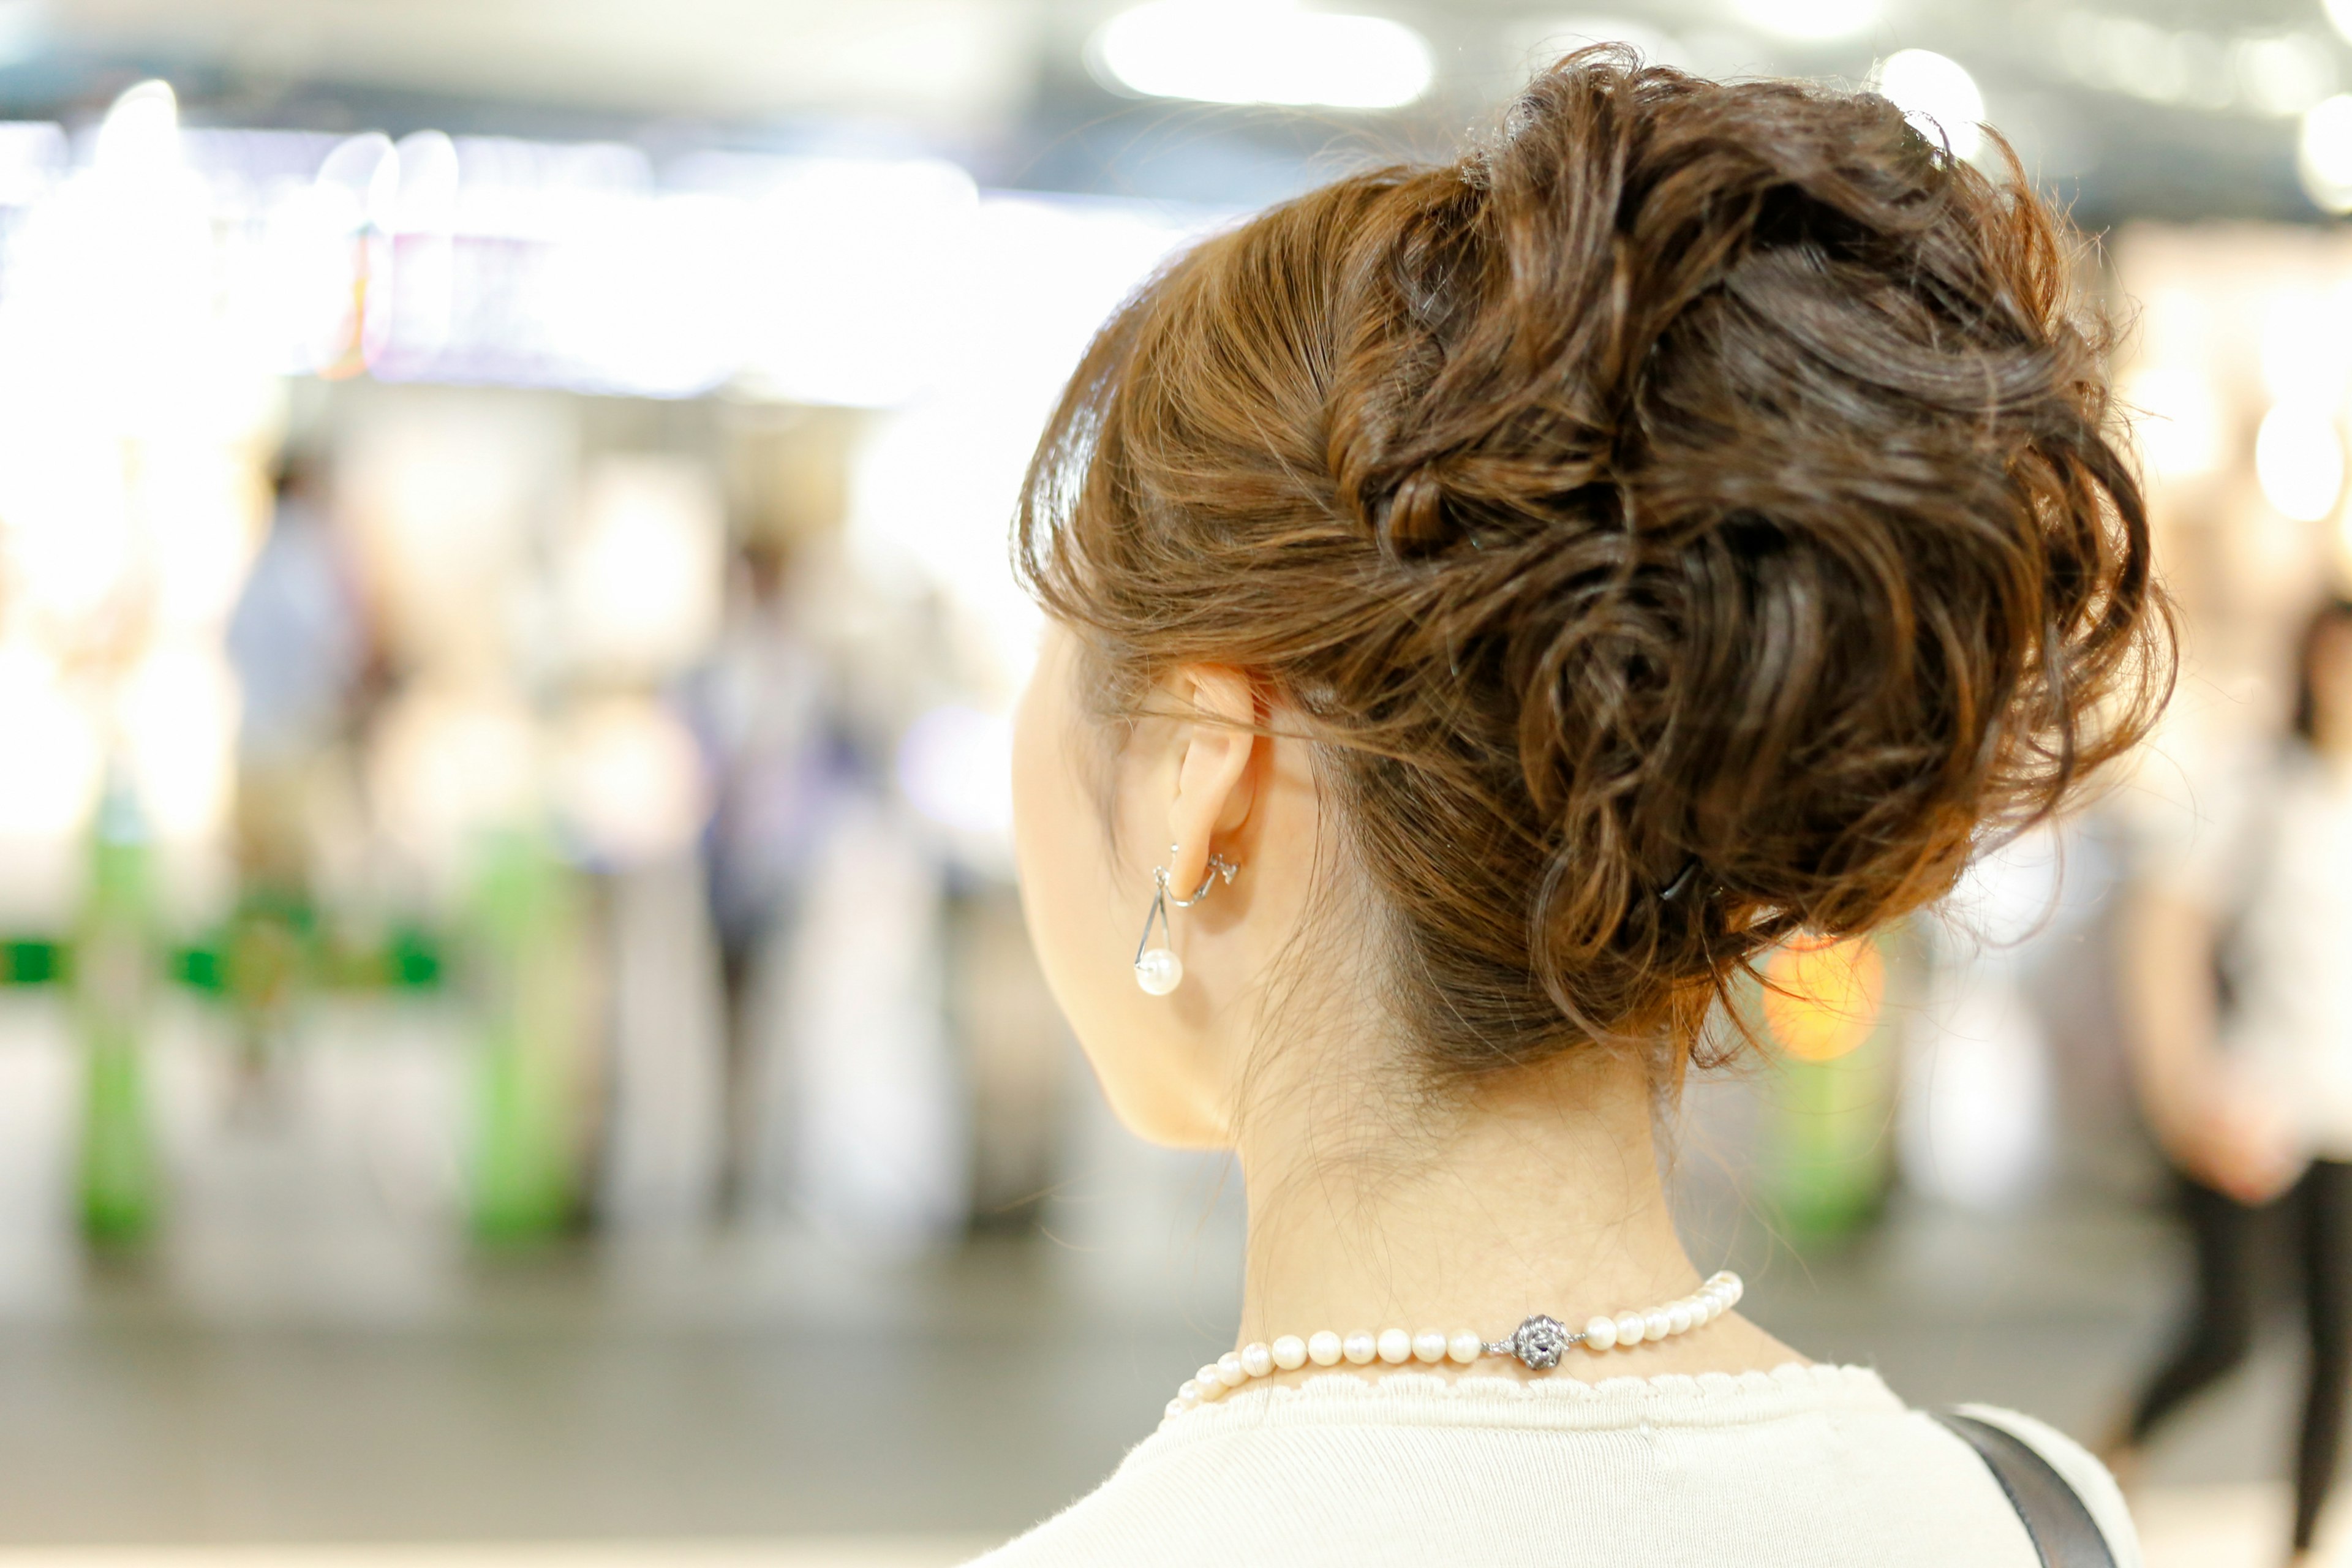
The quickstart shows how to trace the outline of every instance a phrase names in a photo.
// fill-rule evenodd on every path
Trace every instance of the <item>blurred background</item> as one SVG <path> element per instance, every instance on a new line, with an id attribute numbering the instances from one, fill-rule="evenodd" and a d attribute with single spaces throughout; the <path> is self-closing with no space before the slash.
<path id="1" fill-rule="evenodd" d="M 2352 5 L 2305 0 L 1660 0 L 1591 16 L 1507 0 L 1294 5 L 1276 0 L 0 0 L 0 1558 L 514 1556 L 944 1564 L 1047 1515 L 1106 1474 L 1192 1367 L 1231 1342 L 1241 1240 L 1233 1172 L 1140 1146 L 1112 1123 L 1029 958 L 1009 868 L 1006 718 L 1037 629 L 1005 566 L 1004 527 L 1031 438 L 1093 325 L 1173 247 L 1360 162 L 1448 152 L 1547 57 L 1602 38 L 1695 70 L 1874 83 L 1982 162 L 1987 120 L 2093 237 L 2082 276 L 2129 329 L 2116 347 L 2189 637 L 2180 710 L 2141 776 L 2098 808 L 1981 863 L 1955 906 L 1840 958 L 1785 953 L 1772 1063 L 1697 1087 L 1675 1133 L 1676 1184 L 1699 1265 L 1747 1271 L 1753 1315 L 1815 1356 L 1871 1362 L 1915 1403 L 1989 1398 L 2100 1440 L 2181 1306 L 2189 1266 L 2129 1091 L 2110 949 L 2141 817 L 2200 762 L 2278 731 L 2308 609 L 2345 581 L 2346 416 L 2352 331 Z M 2268 1562 L 2280 1530 L 2297 1352 L 2282 1336 L 2153 1448 L 2141 1509 L 2157 1563 Z"/>

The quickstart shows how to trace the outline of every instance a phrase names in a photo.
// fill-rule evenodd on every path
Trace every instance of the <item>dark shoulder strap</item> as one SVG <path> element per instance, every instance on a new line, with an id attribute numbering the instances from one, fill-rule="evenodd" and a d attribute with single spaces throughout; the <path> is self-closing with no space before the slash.
<path id="1" fill-rule="evenodd" d="M 1958 1412 L 1937 1411 L 1931 1415 L 1966 1442 L 1981 1457 L 2022 1521 L 2044 1568 L 2116 1568 L 2112 1551 L 2085 1503 L 2062 1475 L 2033 1447 L 2000 1426 Z"/>

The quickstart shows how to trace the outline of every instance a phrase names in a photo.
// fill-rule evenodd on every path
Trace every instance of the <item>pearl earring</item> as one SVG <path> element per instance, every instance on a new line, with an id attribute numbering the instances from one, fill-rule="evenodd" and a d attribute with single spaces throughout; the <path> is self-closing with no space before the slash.
<path id="1" fill-rule="evenodd" d="M 1182 963 L 1167 943 L 1173 937 L 1167 907 L 1191 908 L 1206 897 L 1220 878 L 1230 885 L 1240 868 L 1213 853 L 1203 880 L 1190 898 L 1171 897 L 1169 867 L 1155 868 L 1153 874 L 1155 890 L 1133 964 L 1138 985 L 1146 993 L 1156 996 L 1168 994 L 1177 988 L 1183 977 Z M 1150 945 L 1155 921 L 1162 931 L 1163 944 L 1155 947 Z M 1181 847 L 1171 845 L 1171 860 L 1175 858 Z"/>

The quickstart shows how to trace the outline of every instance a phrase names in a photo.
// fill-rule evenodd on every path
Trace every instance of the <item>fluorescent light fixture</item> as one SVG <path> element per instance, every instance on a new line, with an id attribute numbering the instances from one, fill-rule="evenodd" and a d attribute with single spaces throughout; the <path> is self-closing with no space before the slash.
<path id="1" fill-rule="evenodd" d="M 1427 43 L 1412 28 L 1387 18 L 1308 10 L 1276 0 L 1240 5 L 1232 0 L 1151 0 L 1110 18 L 1088 47 L 1090 62 L 1113 85 L 1141 95 L 1223 103 L 1387 109 L 1412 103 L 1426 93 L 1435 73 Z"/>
<path id="2" fill-rule="evenodd" d="M 2282 403 L 2269 411 L 2259 427 L 2255 447 L 2256 473 L 2264 498 L 2284 516 L 2303 522 L 2319 521 L 2335 511 L 2345 479 L 2346 457 L 2332 409 L 2309 404 Z"/>
<path id="3" fill-rule="evenodd" d="M 2352 0 L 2325 0 L 2325 9 L 2329 19 L 2339 35 L 2347 41 L 2352 41 Z"/>
<path id="4" fill-rule="evenodd" d="M 2298 171 L 2307 195 L 2324 210 L 2337 214 L 2352 212 L 2352 95 L 2336 94 L 2314 106 L 2303 116 L 2298 142 Z"/>
<path id="5" fill-rule="evenodd" d="M 1859 35 L 1878 22 L 1882 14 L 1879 0 L 1735 0 L 1735 12 L 1741 20 L 1776 37 L 1801 42 L 1832 42 Z"/>
<path id="6" fill-rule="evenodd" d="M 1982 149 L 1984 140 L 1981 124 L 1985 110 L 1982 94 L 1971 74 L 1957 61 L 1934 51 L 1911 47 L 1898 52 L 1883 61 L 1876 73 L 1875 89 L 1901 109 L 1932 140 L 1945 140 L 1954 156 L 1965 160 L 1972 158 Z"/>

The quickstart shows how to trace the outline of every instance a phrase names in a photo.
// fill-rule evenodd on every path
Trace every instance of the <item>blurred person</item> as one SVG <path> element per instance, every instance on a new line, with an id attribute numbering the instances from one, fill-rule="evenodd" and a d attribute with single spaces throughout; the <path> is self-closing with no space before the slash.
<path id="1" fill-rule="evenodd" d="M 1703 1025 L 1748 966 L 1790 936 L 1856 937 L 1942 895 L 1984 835 L 2048 816 L 2143 732 L 2166 687 L 2170 641 L 2133 468 L 2111 438 L 2100 355 L 2067 292 L 2067 233 L 2011 157 L 1999 185 L 1928 142 L 1885 100 L 1786 82 L 1709 83 L 1597 49 L 1537 77 L 1492 141 L 1454 163 L 1359 174 L 1276 207 L 1178 258 L 1112 318 L 1076 374 L 1033 461 L 1017 555 L 1053 626 L 1015 730 L 1016 843 L 1025 908 L 1045 973 L 1119 1117 L 1157 1142 L 1233 1151 L 1245 1179 L 1249 1235 L 1238 1346 L 1176 1390 L 1161 1425 L 1097 1492 L 982 1562 L 998 1568 L 1086 1563 L 2137 1564 L 2137 1543 L 2113 1481 L 2083 1448 L 2021 1415 L 1910 1411 L 1866 1368 L 1816 1365 L 1737 1314 L 1737 1277 L 1701 1278 L 1674 1233 L 1652 1132 L 1685 1074 L 1727 1050 Z"/>
<path id="2" fill-rule="evenodd" d="M 315 460 L 300 450 L 289 450 L 278 464 L 269 530 L 244 584 L 227 627 L 226 647 L 239 680 L 242 704 L 239 752 L 250 765 L 277 766 L 306 760 L 340 736 L 349 717 L 348 698 L 362 674 L 367 653 L 364 624 L 347 559 L 332 531 Z"/>
<path id="3" fill-rule="evenodd" d="M 350 736 L 372 649 L 349 562 L 333 531 L 316 459 L 300 448 L 289 448 L 279 461 L 268 533 L 254 561 L 226 628 L 226 648 L 238 681 L 241 703 L 234 836 L 240 885 L 226 952 L 226 981 L 239 1035 L 238 1108 L 250 1111 L 265 1106 L 278 1037 L 283 1033 L 312 925 L 310 831 L 313 792 Z"/>
<path id="4" fill-rule="evenodd" d="M 2257 1265 L 2272 1252 L 2290 1251 L 2300 1274 L 2309 1353 L 2296 1453 L 2294 1553 L 2308 1552 L 2336 1469 L 2352 1360 L 2352 967 L 2343 957 L 2352 947 L 2352 604 L 2338 599 L 2315 612 L 2298 646 L 2291 734 L 2265 753 L 2226 760 L 2200 778 L 2194 830 L 2147 840 L 2123 931 L 2126 992 L 2137 1082 L 2147 1122 L 2172 1165 L 2195 1256 L 2193 1303 L 2175 1345 L 2142 1392 L 2110 1457 L 2127 1479 L 2147 1440 L 2189 1401 L 2243 1363 L 2255 1335 Z"/>
<path id="5" fill-rule="evenodd" d="M 726 1016 L 724 1199 L 738 1205 L 760 1162 L 755 1146 L 761 1136 L 761 984 L 787 938 L 824 842 L 825 830 L 860 771 L 843 740 L 828 659 L 803 629 L 793 589 L 793 561 L 782 541 L 754 536 L 740 546 L 726 622 L 710 657 L 688 684 L 687 705 L 710 763 L 716 797 L 704 841 L 711 915 L 719 951 Z"/>

